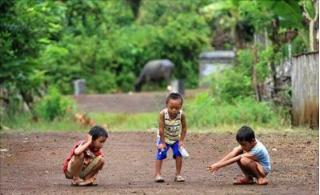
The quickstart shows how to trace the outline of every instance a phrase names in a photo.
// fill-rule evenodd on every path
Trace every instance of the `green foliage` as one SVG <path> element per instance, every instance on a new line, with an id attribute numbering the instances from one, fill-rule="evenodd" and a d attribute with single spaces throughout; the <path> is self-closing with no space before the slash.
<path id="1" fill-rule="evenodd" d="M 276 127 L 280 124 L 280 117 L 277 113 L 273 111 L 272 107 L 269 103 L 263 102 L 257 102 L 250 97 L 243 98 L 239 98 L 235 99 L 233 103 L 218 100 L 212 97 L 206 93 L 201 94 L 197 95 L 194 101 L 189 103 L 186 108 L 186 113 L 188 113 L 188 122 L 189 126 L 200 128 L 216 126 L 220 126 L 226 124 L 232 125 L 233 124 L 241 124 L 268 125 Z M 286 124 L 283 121 L 282 125 Z"/>
<path id="2" fill-rule="evenodd" d="M 253 60 L 253 52 L 248 49 L 246 50 L 238 50 L 238 59 L 234 68 L 225 70 L 223 72 L 213 75 L 211 86 L 212 94 L 217 98 L 224 101 L 229 102 L 233 102 L 235 98 L 244 97 L 251 97 L 254 93 L 252 85 L 252 70 L 254 61 Z M 266 78 L 270 75 L 269 64 L 274 53 L 272 47 L 268 47 L 261 50 L 257 57 L 259 62 L 255 66 L 256 70 L 257 82 L 264 82 Z"/>
<path id="3" fill-rule="evenodd" d="M 309 18 L 314 18 L 316 14 L 315 6 L 312 4 L 316 4 L 312 2 L 316 2 L 317 1 L 307 0 L 302 0 L 301 3 L 304 7 L 304 9 L 306 13 Z"/>
<path id="4" fill-rule="evenodd" d="M 173 61 L 176 65 L 174 72 L 175 77 L 181 79 L 186 79 L 186 87 L 195 87 L 197 84 L 198 76 L 197 78 L 198 70 L 198 56 L 201 51 L 204 47 L 208 47 L 208 41 L 206 37 L 208 37 L 209 33 L 208 27 L 203 18 L 199 17 L 195 17 L 195 15 L 191 14 L 181 14 L 174 19 L 169 20 L 167 26 L 163 28 L 162 41 L 164 43 L 163 46 L 164 51 L 170 51 L 165 56 Z M 195 29 L 199 29 L 196 32 Z"/>
<path id="5" fill-rule="evenodd" d="M 218 29 L 203 18 L 203 7 L 212 3 L 208 8 L 215 11 L 210 16 L 221 17 L 218 23 L 223 24 L 222 28 L 233 31 L 232 27 L 236 20 L 244 20 L 255 26 L 256 32 L 261 33 L 267 31 L 270 36 L 272 30 L 271 21 L 276 17 L 280 19 L 280 28 L 278 33 L 294 28 L 298 28 L 299 36 L 292 44 L 294 53 L 303 51 L 307 44 L 306 32 L 301 22 L 303 17 L 298 1 L 273 0 L 269 1 L 244 1 L 230 0 L 226 1 L 198 0 L 180 0 L 142 1 L 139 5 L 139 16 L 133 13 L 128 1 L 111 0 L 105 1 L 85 1 L 79 0 L 57 1 L 5 1 L 1 0 L 0 8 L 0 88 L 5 90 L 8 94 L 10 104 L 8 113 L 12 111 L 20 112 L 25 102 L 32 106 L 36 100 L 51 83 L 55 84 L 60 92 L 64 94 L 72 93 L 74 79 L 85 79 L 89 93 L 103 93 L 125 91 L 131 91 L 141 69 L 148 61 L 153 59 L 168 58 L 175 63 L 174 77 L 185 81 L 185 87 L 196 87 L 198 82 L 198 56 L 201 51 L 210 47 L 209 43 L 211 34 Z M 213 93 L 218 101 L 233 103 L 239 99 L 253 95 L 251 87 L 252 55 L 251 51 L 245 50 L 239 52 L 237 66 L 233 69 L 225 71 L 214 78 L 212 86 Z M 49 94 L 37 108 L 38 114 L 49 120 L 53 120 L 58 116 L 63 116 L 66 104 L 60 102 L 61 95 L 56 91 Z M 271 48 L 259 51 L 258 56 L 259 60 L 256 66 L 258 81 L 262 81 L 269 73 L 266 65 L 271 61 L 277 60 Z M 225 48 L 232 48 L 232 39 L 225 44 Z"/>
<path id="6" fill-rule="evenodd" d="M 246 97 L 252 95 L 251 78 L 248 76 L 240 74 L 237 70 L 232 69 L 228 69 L 219 74 L 214 75 L 211 87 L 214 96 L 219 97 L 219 99 L 229 102 L 233 102 L 235 98 L 242 97 Z"/>
<path id="7" fill-rule="evenodd" d="M 104 114 L 98 113 L 92 113 L 91 112 L 90 117 L 94 119 L 97 123 L 98 124 L 107 126 L 109 130 L 114 131 L 146 131 L 151 129 L 152 128 L 156 128 L 158 127 L 158 123 L 157 116 L 158 118 L 158 113 L 138 113 L 134 114 L 122 113 L 102 113 Z"/>
<path id="8" fill-rule="evenodd" d="M 280 27 L 283 29 L 302 28 L 303 16 L 301 7 L 299 5 L 299 1 L 274 0 L 269 0 L 267 1 L 239 1 L 237 8 L 239 13 L 239 17 L 246 20 L 251 22 L 256 28 L 254 29 L 258 32 L 262 32 L 266 30 L 270 31 L 272 27 L 272 19 L 276 18 L 280 18 Z"/>
<path id="9" fill-rule="evenodd" d="M 44 119 L 40 119 L 37 121 L 32 120 L 33 116 L 30 115 L 30 113 L 19 113 L 14 116 L 8 117 L 4 117 L 2 122 L 4 122 L 0 124 L 3 125 L 3 129 L 9 133 L 18 132 L 24 133 L 35 132 L 49 132 L 53 130 L 56 132 L 60 132 L 58 131 L 64 132 L 73 131 L 71 132 L 80 131 L 86 132 L 88 131 L 88 127 L 87 127 L 75 122 L 72 116 L 66 115 L 65 117 L 58 119 L 60 120 L 49 121 Z M 0 127 L 0 131 L 1 133 L 1 129 Z"/>
<path id="10" fill-rule="evenodd" d="M 169 3 L 177 7 L 183 6 L 179 12 L 171 12 L 172 7 L 165 3 L 156 1 L 146 2 L 140 7 L 142 13 L 135 23 L 130 7 L 127 4 L 120 1 L 90 1 L 86 2 L 75 0 L 63 4 L 65 8 L 66 21 L 65 28 L 59 41 L 51 43 L 44 51 L 41 56 L 41 63 L 46 71 L 46 78 L 48 83 L 55 82 L 59 88 L 63 93 L 72 93 L 72 83 L 73 79 L 86 78 L 89 91 L 93 93 L 102 93 L 120 91 L 130 91 L 144 64 L 153 59 L 168 58 L 172 60 L 177 66 L 174 77 L 186 79 L 186 86 L 197 86 L 198 65 L 197 61 L 198 55 L 203 48 L 208 47 L 208 39 L 209 29 L 202 17 L 197 14 L 197 9 L 201 3 L 183 2 L 181 5 L 176 1 Z M 159 9 L 154 5 L 163 4 L 163 14 L 160 20 L 154 9 Z M 186 8 L 191 13 L 184 13 Z"/>
<path id="11" fill-rule="evenodd" d="M 89 79 L 86 80 L 88 80 L 87 87 L 93 91 L 94 92 L 104 93 L 109 92 L 116 89 L 116 78 L 114 74 L 108 71 L 104 71 L 106 72 L 98 72 L 93 78 Z M 90 77 L 89 74 L 88 76 Z"/>
<path id="12" fill-rule="evenodd" d="M 299 30 L 299 36 L 298 36 L 293 40 L 291 44 L 292 48 L 292 55 L 295 55 L 307 52 L 308 50 L 308 33 L 305 31 L 301 30 L 300 32 Z M 284 56 L 288 56 L 288 44 L 285 44 L 283 50 L 281 51 L 287 55 Z"/>
<path id="13" fill-rule="evenodd" d="M 251 78 L 252 70 L 252 64 L 253 60 L 252 54 L 250 50 L 240 50 L 238 53 L 238 59 L 237 63 L 234 68 L 225 70 L 219 73 L 214 74 L 212 80 L 211 85 L 211 89 L 213 96 L 223 101 L 230 102 L 234 101 L 235 98 L 243 97 L 247 97 L 253 95 Z"/>
<path id="14" fill-rule="evenodd" d="M 21 100 L 22 93 L 30 97 L 30 104 L 53 82 L 63 94 L 71 94 L 73 90 L 73 80 L 86 78 L 88 91 L 92 93 L 102 93 L 133 90 L 133 85 L 144 64 L 153 59 L 170 58 L 177 66 L 173 76 L 185 80 L 187 87 L 197 87 L 198 65 L 197 58 L 202 49 L 208 47 L 209 29 L 206 23 L 198 13 L 198 8 L 209 2 L 205 0 L 196 2 L 183 0 L 175 1 L 144 1 L 139 8 L 141 13 L 137 18 L 133 15 L 130 5 L 125 1 L 112 0 L 108 1 L 82 1 L 78 0 L 62 1 L 39 1 L 0 1 L 0 12 L 0 87 L 7 90 L 10 98 Z"/>
<path id="15" fill-rule="evenodd" d="M 245 49 L 243 50 L 239 50 L 237 53 L 237 61 L 235 66 L 240 72 L 246 76 L 250 77 L 252 73 L 252 69 L 253 59 L 252 51 L 249 49 Z"/>
<path id="16" fill-rule="evenodd" d="M 60 119 L 64 117 L 68 112 L 71 113 L 74 111 L 75 107 L 75 103 L 70 98 L 64 97 L 59 93 L 58 89 L 54 87 L 50 87 L 47 95 L 42 98 L 38 103 L 35 109 L 36 109 L 37 117 L 44 119 L 48 121 L 52 121 L 56 119 Z"/>
<path id="17" fill-rule="evenodd" d="M 61 13 L 63 9 L 58 2 L 48 2 L 14 1 L 0 1 L 0 45 L 0 87 L 6 91 L 9 102 L 9 108 L 16 107 L 15 111 L 21 111 L 22 101 L 26 103 L 30 106 L 34 100 L 34 97 L 39 96 L 43 81 L 45 80 L 45 71 L 41 69 L 41 65 L 38 58 L 41 50 L 43 49 L 44 45 L 52 40 L 57 38 L 61 29 L 61 22 L 63 19 L 63 15 Z"/>
<path id="18" fill-rule="evenodd" d="M 258 63 L 256 64 L 256 68 L 257 80 L 260 82 L 264 82 L 266 78 L 270 75 L 269 66 L 269 64 L 271 60 L 272 56 L 274 52 L 272 48 L 270 47 L 265 48 L 267 49 L 262 50 L 259 54 L 258 58 Z"/>

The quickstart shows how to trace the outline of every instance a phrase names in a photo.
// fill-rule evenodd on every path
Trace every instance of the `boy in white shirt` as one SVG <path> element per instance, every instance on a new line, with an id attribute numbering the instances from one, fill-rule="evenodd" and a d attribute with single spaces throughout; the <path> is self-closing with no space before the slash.
<path id="1" fill-rule="evenodd" d="M 238 179 L 234 184 L 239 185 L 254 184 L 254 178 L 256 178 L 256 183 L 260 185 L 265 185 L 269 183 L 266 177 L 271 170 L 270 158 L 267 150 L 265 146 L 259 141 L 255 137 L 254 131 L 248 126 L 242 126 L 238 131 L 236 137 L 237 142 L 241 145 L 236 147 L 228 154 L 219 161 L 209 166 L 208 169 L 210 172 L 215 173 L 221 168 L 234 163 L 237 162 L 240 168 L 244 174 L 244 176 Z"/>

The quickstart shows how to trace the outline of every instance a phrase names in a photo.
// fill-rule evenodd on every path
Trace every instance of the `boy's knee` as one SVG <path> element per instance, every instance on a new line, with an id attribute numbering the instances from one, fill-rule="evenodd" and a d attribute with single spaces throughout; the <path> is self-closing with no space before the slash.
<path id="1" fill-rule="evenodd" d="M 79 159 L 84 159 L 84 153 L 83 152 L 77 155 L 74 155 L 74 158 Z"/>
<path id="2" fill-rule="evenodd" d="M 246 157 L 241 157 L 240 162 L 240 164 L 245 166 L 250 164 L 252 161 L 252 160 Z"/>
<path id="3" fill-rule="evenodd" d="M 102 157 L 98 157 L 99 159 L 98 163 L 102 165 L 106 164 L 105 163 L 105 161 Z"/>

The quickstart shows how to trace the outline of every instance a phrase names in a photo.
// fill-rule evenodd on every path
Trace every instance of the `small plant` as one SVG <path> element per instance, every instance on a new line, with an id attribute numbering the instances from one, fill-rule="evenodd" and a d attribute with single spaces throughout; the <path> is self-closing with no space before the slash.
<path id="1" fill-rule="evenodd" d="M 237 70 L 235 69 L 230 69 L 214 75 L 212 80 L 211 89 L 214 96 L 224 101 L 231 102 L 236 98 L 241 97 L 247 97 L 252 95 L 253 93 L 251 85 L 251 79 L 249 76 L 243 75 Z"/>
<path id="2" fill-rule="evenodd" d="M 50 121 L 64 117 L 67 113 L 67 112 L 71 112 L 74 111 L 75 105 L 75 104 L 72 99 L 62 96 L 58 89 L 54 87 L 49 87 L 48 94 L 42 98 L 39 102 L 35 107 L 36 112 L 38 117 Z"/>

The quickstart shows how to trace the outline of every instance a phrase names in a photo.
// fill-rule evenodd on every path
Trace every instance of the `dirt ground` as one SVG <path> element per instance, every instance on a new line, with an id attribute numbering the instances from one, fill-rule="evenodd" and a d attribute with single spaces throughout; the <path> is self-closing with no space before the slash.
<path id="1" fill-rule="evenodd" d="M 186 147 L 192 157 L 184 161 L 183 174 L 186 179 L 186 183 L 177 183 L 173 182 L 175 165 L 171 157 L 165 160 L 163 167 L 163 175 L 167 182 L 159 184 L 153 181 L 155 149 L 155 133 L 148 132 L 144 133 L 112 133 L 104 148 L 106 164 L 104 168 L 98 175 L 98 187 L 72 187 L 69 180 L 65 179 L 62 173 L 62 163 L 73 144 L 78 140 L 83 138 L 84 134 L 78 133 L 4 134 L 0 135 L 0 166 L 0 194 L 106 194 L 238 194 L 319 194 L 318 172 L 319 168 L 318 153 L 318 136 L 312 136 L 284 135 L 262 135 L 258 138 L 268 147 L 272 162 L 272 171 L 268 177 L 270 184 L 266 186 L 253 185 L 249 186 L 232 186 L 233 178 L 241 173 L 239 169 L 235 164 L 223 169 L 214 176 L 206 172 L 206 166 L 222 157 L 227 152 L 236 146 L 234 134 L 219 135 L 215 134 L 187 134 Z"/>
<path id="2" fill-rule="evenodd" d="M 161 110 L 165 104 L 165 99 L 168 94 L 168 91 L 161 91 L 157 92 L 150 92 L 130 93 L 124 94 L 126 93 L 106 94 L 97 94 L 83 95 L 73 96 L 73 97 L 77 103 L 77 109 L 82 112 L 98 112 L 129 113 L 153 112 L 157 112 Z M 184 97 L 189 98 L 193 97 L 200 92 L 204 92 L 209 91 L 206 89 L 187 89 L 185 93 Z"/>

